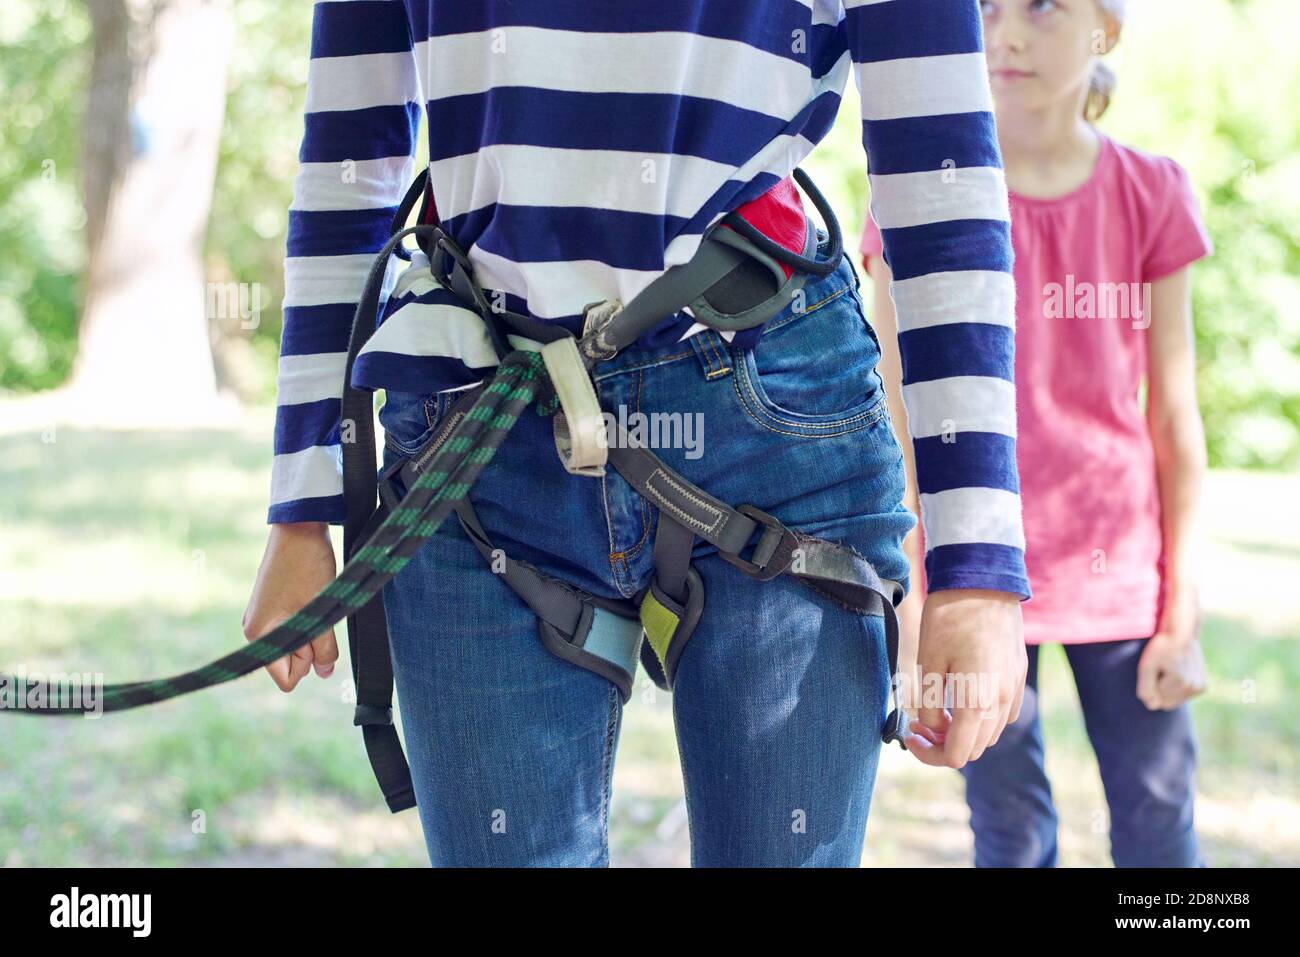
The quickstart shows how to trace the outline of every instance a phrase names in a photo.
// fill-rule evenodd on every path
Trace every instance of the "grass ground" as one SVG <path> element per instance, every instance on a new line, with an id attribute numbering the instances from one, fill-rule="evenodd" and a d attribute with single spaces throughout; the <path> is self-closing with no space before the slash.
<path id="1" fill-rule="evenodd" d="M 343 681 L 307 681 L 293 696 L 283 696 L 261 675 L 166 705 L 95 721 L 0 718 L 0 865 L 421 865 L 427 863 L 415 816 L 385 812 L 351 722 Z M 258 409 L 232 428 L 143 432 L 18 428 L 0 436 L 0 669 L 103 671 L 109 680 L 132 680 L 185 669 L 241 642 L 239 622 L 263 543 L 269 416 Z M 1202 753 L 1197 815 L 1208 858 L 1213 865 L 1300 864 L 1300 726 L 1291 708 L 1290 691 L 1300 683 L 1300 483 L 1292 476 L 1214 473 L 1208 486 L 1205 643 L 1213 686 L 1194 706 Z M 616 770 L 611 835 L 615 865 L 680 865 L 689 862 L 686 823 L 667 695 L 636 695 L 628 708 Z M 971 853 L 959 775 L 925 768 L 895 748 L 883 756 L 863 863 L 879 865 L 964 865 Z M 1063 864 L 1089 867 L 1108 863 L 1104 801 L 1063 654 L 1044 654 L 1041 677 L 1049 766 L 1059 805 Z"/>

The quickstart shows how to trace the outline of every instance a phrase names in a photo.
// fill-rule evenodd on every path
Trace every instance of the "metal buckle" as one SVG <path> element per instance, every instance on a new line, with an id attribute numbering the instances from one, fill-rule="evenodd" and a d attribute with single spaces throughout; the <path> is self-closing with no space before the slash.
<path id="1" fill-rule="evenodd" d="M 772 580 L 785 572 L 789 567 L 795 539 L 794 533 L 777 519 L 753 506 L 745 504 L 737 507 L 737 511 L 753 520 L 763 529 L 762 534 L 751 553 L 752 561 L 740 557 L 740 553 L 732 554 L 719 552 L 722 558 L 753 578 L 762 581 Z M 773 559 L 781 549 L 781 545 L 791 544 L 783 560 L 773 563 Z"/>
<path id="2" fill-rule="evenodd" d="M 607 340 L 605 334 L 613 320 L 621 313 L 624 307 L 619 299 L 609 299 L 586 304 L 583 310 L 583 330 L 578 346 L 583 355 L 594 362 L 607 361 L 617 354 L 618 349 Z"/>

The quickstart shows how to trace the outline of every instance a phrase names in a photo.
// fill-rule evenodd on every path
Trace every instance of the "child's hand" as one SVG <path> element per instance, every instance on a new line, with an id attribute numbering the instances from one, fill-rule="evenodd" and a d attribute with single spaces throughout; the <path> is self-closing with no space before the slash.
<path id="1" fill-rule="evenodd" d="M 1172 710 L 1191 698 L 1205 691 L 1207 683 L 1204 659 L 1199 640 L 1199 611 L 1194 597 L 1170 599 L 1162 616 L 1158 631 L 1147 643 L 1138 665 L 1137 696 L 1149 710 Z"/>
<path id="2" fill-rule="evenodd" d="M 244 635 L 250 642 L 260 638 L 304 607 L 317 593 L 332 581 L 335 575 L 335 557 L 327 526 L 323 523 L 271 524 L 265 552 L 243 620 Z M 266 669 L 281 690 L 289 693 L 313 668 L 322 679 L 332 674 L 339 653 L 332 626 L 318 636 L 309 644 L 267 665 Z"/>
<path id="3" fill-rule="evenodd" d="M 1017 720 L 1023 702 L 1027 663 L 1019 596 L 1003 592 L 953 589 L 929 593 L 924 604 L 917 661 L 923 684 L 931 676 L 944 676 L 943 700 L 922 701 L 917 724 L 904 746 L 923 764 L 959 768 L 974 760 L 997 741 L 1006 725 Z M 952 709 L 945 708 L 951 690 Z"/>

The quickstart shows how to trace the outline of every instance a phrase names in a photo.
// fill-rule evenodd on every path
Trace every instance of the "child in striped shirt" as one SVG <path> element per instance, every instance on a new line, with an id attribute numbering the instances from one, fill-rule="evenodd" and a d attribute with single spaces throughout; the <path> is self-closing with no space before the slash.
<path id="1" fill-rule="evenodd" d="M 892 261 L 914 384 L 908 397 L 912 437 L 928 464 L 923 504 L 930 588 L 925 656 L 929 671 L 991 673 L 1000 683 L 991 701 L 960 711 L 943 752 L 953 767 L 979 756 L 1018 713 L 1025 665 L 1018 603 L 1028 596 L 1015 462 L 1011 266 L 1007 205 L 975 0 L 670 0 L 633 4 L 573 0 L 449 3 L 438 0 L 326 0 L 315 7 L 306 121 L 290 219 L 268 547 L 244 624 L 251 639 L 294 612 L 333 572 L 327 526 L 344 518 L 339 465 L 340 400 L 350 320 L 367 271 L 412 172 L 419 121 L 427 122 L 433 200 L 441 224 L 467 253 L 483 286 L 509 309 L 577 331 L 583 303 L 633 297 L 668 268 L 690 260 L 707 228 L 733 209 L 787 248 L 803 233 L 804 213 L 789 174 L 831 127 L 850 74 L 861 92 L 864 147 Z M 753 455 L 798 476 L 844 527 L 844 540 L 905 577 L 897 546 L 910 522 L 901 506 L 901 469 L 875 376 L 876 338 L 864 318 L 849 260 L 809 293 L 813 308 L 725 338 L 684 314 L 668 316 L 619 361 L 643 358 L 635 401 L 651 401 L 654 371 L 691 354 L 710 364 L 710 380 L 746 377 L 748 392 L 710 392 L 711 403 L 739 394 L 762 431 L 714 457 Z M 481 324 L 466 320 L 416 252 L 354 372 L 354 386 L 387 390 L 390 439 L 408 447 L 446 411 L 448 395 L 486 377 L 494 360 Z M 783 711 L 774 685 L 769 741 L 753 727 L 711 736 L 702 759 L 683 746 L 689 792 L 700 802 L 725 795 L 722 781 L 695 781 L 692 770 L 734 760 L 740 783 L 759 775 L 802 782 L 797 756 L 807 747 L 847 757 L 840 778 L 821 768 L 834 834 L 794 846 L 748 837 L 758 861 L 856 862 L 879 743 Z M 758 594 L 771 584 L 737 594 L 736 607 L 789 624 L 780 660 L 816 660 L 825 673 L 796 686 L 814 714 L 876 718 L 880 671 L 859 689 L 861 642 L 831 642 L 838 630 L 861 627 L 809 601 L 775 608 Z M 443 679 L 419 648 L 465 639 L 410 568 L 386 592 L 406 737 L 439 737 L 428 682 Z M 496 860 L 477 843 L 447 851 L 479 806 L 436 789 L 449 764 L 473 779 L 487 760 L 504 775 L 513 751 L 477 759 L 454 741 L 436 755 L 412 757 L 426 834 L 435 860 Z M 644 510 L 607 482 L 602 501 L 610 539 L 597 556 L 552 554 L 560 539 L 534 540 L 535 559 L 625 594 L 640 584 Z M 486 726 L 511 707 L 488 697 L 488 677 L 467 672 L 446 680 L 463 708 L 441 736 L 493 739 Z M 711 601 L 682 666 L 704 675 L 713 630 L 740 654 L 745 618 L 722 622 L 724 580 L 710 586 Z M 592 484 L 576 478 L 549 502 L 538 470 L 518 476 L 535 500 L 499 517 L 523 540 L 539 509 L 575 507 Z M 750 683 L 733 679 L 707 718 L 718 726 L 747 712 L 764 684 L 799 678 L 768 661 Z M 288 691 L 312 668 L 327 675 L 337 654 L 331 633 L 270 670 Z M 435 599 L 475 607 L 476 622 L 509 609 L 495 582 Z M 578 807 L 547 801 L 557 841 L 602 800 L 578 789 Z M 736 844 L 693 817 L 692 834 L 703 860 L 722 861 Z M 762 508 L 794 501 L 798 486 L 778 481 L 737 491 Z M 455 559 L 442 534 L 429 543 L 428 580 L 450 578 Z M 579 680 L 555 660 L 538 670 L 537 682 Z M 607 707 L 599 687 L 589 703 L 556 705 L 562 716 Z M 518 796 L 541 784 L 518 775 L 498 785 Z M 518 845 L 506 858 L 535 863 L 546 856 Z M 749 790 L 724 802 L 739 823 Z M 675 689 L 680 731 L 691 696 Z M 589 773 L 571 754 L 569 777 Z M 764 767 L 774 742 L 783 763 Z"/>
<path id="2" fill-rule="evenodd" d="M 1120 0 L 987 0 L 983 3 L 1000 135 L 1011 182 L 1012 237 L 1016 248 L 1018 432 L 1029 569 L 1036 595 L 1024 613 L 1031 665 L 1025 708 L 994 748 L 964 769 L 978 864 L 984 866 L 1049 866 L 1057 861 L 1057 818 L 1045 769 L 1036 684 L 1039 645 L 1062 643 L 1073 673 L 1109 802 L 1112 855 L 1117 866 L 1195 866 L 1200 860 L 1192 820 L 1196 747 L 1187 700 L 1205 688 L 1192 557 L 1192 528 L 1206 456 L 1196 397 L 1189 266 L 1212 250 L 1186 172 L 1175 161 L 1121 145 L 1092 125 L 1106 108 L 1114 78 L 1098 59 L 1097 36 L 1114 46 L 1125 10 Z M 877 316 L 889 327 L 893 311 L 887 294 L 889 231 L 869 222 L 861 249 L 876 283 Z M 901 363 L 884 363 L 893 395 L 912 389 L 906 350 Z M 923 731 L 909 745 L 921 755 L 937 737 Z M 917 484 L 924 495 L 927 467 L 917 451 Z M 904 612 L 905 632 L 916 633 L 915 615 Z"/>

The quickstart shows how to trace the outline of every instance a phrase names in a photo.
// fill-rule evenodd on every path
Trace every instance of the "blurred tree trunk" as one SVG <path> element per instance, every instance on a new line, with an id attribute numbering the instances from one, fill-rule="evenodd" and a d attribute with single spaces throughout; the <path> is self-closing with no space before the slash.
<path id="1" fill-rule="evenodd" d="M 84 130 L 88 258 L 78 355 L 69 390 L 92 404 L 98 415 L 138 420 L 201 417 L 218 404 L 210 342 L 202 254 L 224 114 L 226 70 L 233 30 L 228 0 L 86 0 L 94 28 L 91 80 Z"/>

